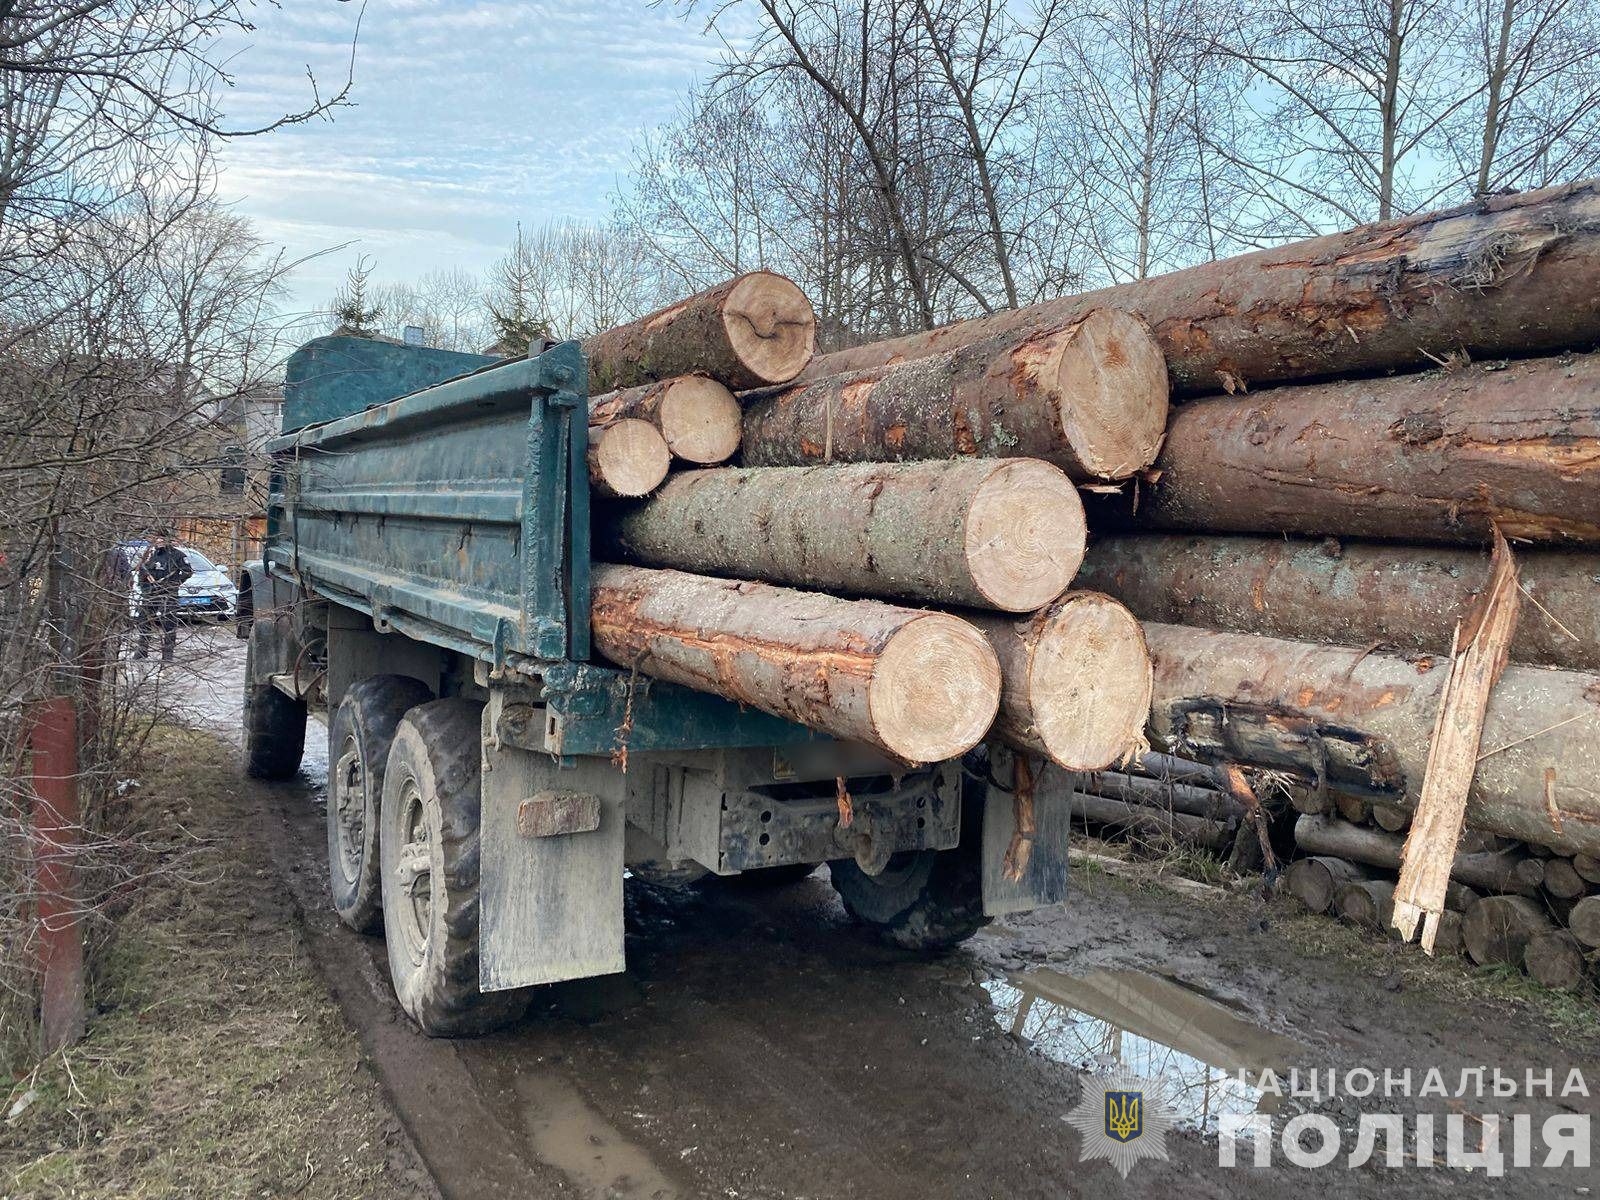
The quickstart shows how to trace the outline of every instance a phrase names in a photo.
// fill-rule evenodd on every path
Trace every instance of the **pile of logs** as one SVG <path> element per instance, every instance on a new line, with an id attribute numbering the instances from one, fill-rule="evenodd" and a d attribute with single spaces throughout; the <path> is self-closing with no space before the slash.
<path id="1" fill-rule="evenodd" d="M 1140 624 L 1122 604 L 1098 593 L 1071 590 L 1085 551 L 1088 527 L 1076 483 L 1127 479 L 1153 462 L 1167 421 L 1169 385 L 1159 348 L 1143 322 L 1123 312 L 1098 309 L 1040 330 L 1003 334 L 926 362 L 796 381 L 812 360 L 815 324 L 809 303 L 791 281 L 756 271 L 590 339 L 589 473 L 600 503 L 595 514 L 592 625 L 596 649 L 614 664 L 735 701 L 918 764 L 956 758 L 989 737 L 1068 770 L 1099 770 L 1143 747 L 1152 668 Z"/>
<path id="2" fill-rule="evenodd" d="M 1458 857 L 1449 903 L 1473 900 L 1459 921 L 1443 916 L 1442 943 L 1458 935 L 1476 961 L 1512 962 L 1561 987 L 1594 973 L 1600 905 L 1591 875 L 1600 850 L 1600 514 L 1600 248 L 1600 182 L 1590 181 L 1371 226 L 817 358 L 800 378 L 802 389 L 930 364 L 928 369 L 970 375 L 1006 337 L 1050 339 L 1112 311 L 1143 319 L 1154 333 L 1176 402 L 1156 458 L 1121 487 L 1086 490 L 1090 542 L 1076 584 L 1124 602 L 1142 621 L 1155 667 L 1150 742 L 1207 772 L 1195 780 L 1130 765 L 1120 776 L 1083 776 L 1066 784 L 1090 828 L 1162 829 L 1174 839 L 1215 849 L 1238 845 L 1240 821 L 1275 796 L 1311 806 L 1294 835 L 1279 825 L 1277 843 L 1307 857 L 1291 873 L 1312 906 L 1332 911 L 1342 892 L 1350 918 L 1386 924 L 1390 887 L 1427 774 L 1458 625 L 1490 578 L 1489 543 L 1496 530 L 1512 543 L 1522 602 L 1503 668 L 1488 693 L 1476 762 L 1444 764 L 1465 778 L 1464 842 L 1483 841 L 1493 858 Z M 855 450 L 874 417 L 837 385 L 832 441 Z M 1058 463 L 1080 482 L 1091 476 L 1082 457 Z M 973 415 L 989 420 L 982 391 L 971 384 Z M 1345 838 L 1338 847 L 1324 841 L 1336 821 Z M 1500 869 L 1514 859 L 1515 888 Z M 755 432 L 784 426 L 767 416 Z"/>
<path id="3" fill-rule="evenodd" d="M 1600 851 L 1600 387 L 1600 180 L 1388 222 L 816 357 L 810 307 L 789 281 L 758 271 L 590 341 L 594 477 L 600 492 L 636 501 L 602 506 L 595 537 L 615 566 L 596 570 L 595 641 L 607 658 L 920 761 L 958 753 L 987 735 L 1045 757 L 1087 828 L 1164 834 L 1218 851 L 1253 842 L 1270 877 L 1274 851 L 1298 846 L 1292 886 L 1331 911 L 1343 893 L 1351 919 L 1383 922 L 1389 900 L 1379 870 L 1395 870 L 1426 777 L 1461 776 L 1465 834 L 1449 902 L 1468 906 L 1440 932 L 1482 961 L 1518 961 L 1548 980 L 1589 973 L 1598 946 L 1594 867 Z M 1485 703 L 1475 762 L 1430 761 L 1460 621 L 1489 578 L 1489 541 L 1509 538 L 1525 602 Z M 1301 826 L 1268 828 L 1275 798 L 1295 797 Z"/>

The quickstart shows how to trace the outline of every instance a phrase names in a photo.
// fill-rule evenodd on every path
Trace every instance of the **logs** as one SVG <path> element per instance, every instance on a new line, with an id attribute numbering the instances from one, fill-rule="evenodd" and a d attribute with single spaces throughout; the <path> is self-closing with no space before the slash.
<path id="1" fill-rule="evenodd" d="M 590 395 L 594 395 L 701 372 L 736 391 L 793 380 L 806 365 L 814 351 L 815 317 L 808 299 L 790 280 L 768 271 L 756 271 L 730 280 L 637 320 L 586 339 L 582 347 L 590 363 Z"/>
<path id="2" fill-rule="evenodd" d="M 1286 759 L 1304 763 L 1308 722 L 1323 743 L 1331 735 L 1341 744 L 1359 743 L 1371 761 L 1358 768 L 1375 777 L 1368 782 L 1402 789 L 1385 801 L 1408 808 L 1415 805 L 1445 671 L 1441 664 L 1386 654 L 1146 622 L 1145 630 L 1154 663 L 1153 732 L 1164 740 L 1191 727 L 1197 710 L 1227 708 L 1231 731 L 1244 723 Z M 1600 852 L 1600 795 L 1589 784 L 1600 772 L 1600 678 L 1584 673 L 1512 666 L 1502 676 L 1487 709 L 1482 753 L 1469 796 L 1466 816 L 1472 827 L 1548 846 L 1562 854 Z M 1546 771 L 1554 771 L 1551 793 L 1546 797 Z"/>
<path id="3" fill-rule="evenodd" d="M 1554 990 L 1575 991 L 1583 984 L 1587 974 L 1588 966 L 1584 949 L 1569 932 L 1557 930 L 1534 936 L 1528 943 L 1524 953 L 1523 964 L 1528 973 L 1535 981 Z"/>
<path id="4" fill-rule="evenodd" d="M 1393 910 L 1395 884 L 1388 880 L 1357 880 L 1340 884 L 1334 891 L 1334 906 L 1341 917 L 1353 924 L 1371 929 L 1380 930 L 1391 936 L 1397 936 L 1388 929 Z"/>
<path id="5" fill-rule="evenodd" d="M 1146 528 L 1298 533 L 1483 543 L 1493 520 L 1508 538 L 1573 545 L 1600 543 L 1600 354 L 1390 378 L 1287 387 L 1256 397 L 1216 398 L 1176 409 L 1149 485 L 1136 498 L 1109 505 L 1107 520 L 1120 517 Z"/>
<path id="6" fill-rule="evenodd" d="M 1075 297 L 1064 298 L 820 357 L 805 376 L 817 378 L 940 353 L 997 335 L 1055 324 L 1101 307 L 1140 314 L 1149 324 L 1166 359 L 1175 392 L 1187 395 L 1308 378 L 1426 368 L 1459 348 L 1479 359 L 1589 347 L 1600 337 L 1600 183 L 1590 181 L 1511 196 L 1493 197 L 1444 212 L 1404 218 L 1218 261 Z"/>
<path id="7" fill-rule="evenodd" d="M 943 761 L 968 751 L 988 730 L 1000 701 L 1000 671 L 993 651 L 978 630 L 954 617 L 866 601 L 850 601 L 756 583 L 726 581 L 678 572 L 596 564 L 592 573 L 592 628 L 596 650 L 617 665 L 726 698 L 842 738 L 863 742 L 912 763 Z"/>
<path id="8" fill-rule="evenodd" d="M 603 426 L 591 426 L 589 433 L 588 466 L 591 484 L 604 495 L 614 498 L 634 498 L 645 495 L 657 487 L 668 474 L 670 455 L 663 435 L 649 422 L 636 419 L 622 419 Z"/>
<path id="9" fill-rule="evenodd" d="M 969 616 L 994 649 L 1001 668 L 1002 693 L 993 733 L 1014 747 L 1043 754 L 1067 770 L 1096 771 L 1126 757 L 1140 740 L 1149 714 L 1151 665 L 1140 625 L 1122 605 L 1096 593 L 1073 592 L 1023 620 L 974 613 Z"/>
<path id="10" fill-rule="evenodd" d="M 1345 860 L 1327 856 L 1316 856 L 1296 860 L 1286 868 L 1283 875 L 1283 886 L 1313 913 L 1327 913 L 1333 905 L 1336 891 L 1343 885 L 1358 882 L 1371 876 L 1362 865 Z"/>
<path id="11" fill-rule="evenodd" d="M 1411 547 L 1380 543 L 1286 540 L 1281 537 L 1136 534 L 1097 539 L 1089 548 L 1077 584 L 1121 599 L 1140 619 L 1237 632 L 1366 647 L 1380 641 L 1393 651 L 1448 654 L 1454 625 L 1473 594 L 1488 578 L 1488 556 L 1476 549 L 1438 548 L 1422 553 Z M 1511 661 L 1600 672 L 1600 553 L 1521 552 L 1517 555 L 1522 584 L 1533 601 L 1525 605 L 1511 644 Z"/>
<path id="12" fill-rule="evenodd" d="M 1070 585 L 1084 550 L 1085 528 L 1082 506 L 1074 487 L 1058 469 L 1036 460 L 1015 459 L 694 471 L 675 475 L 649 503 L 616 515 L 609 537 L 619 556 L 633 562 L 845 592 L 1024 612 L 1046 605 Z"/>
<path id="13" fill-rule="evenodd" d="M 1070 798 L 1072 818 L 1098 828 L 1137 835 L 1148 840 L 1181 843 L 1217 850 L 1225 846 L 1232 834 L 1226 823 L 1180 813 L 1164 811 L 1143 805 L 1075 791 Z"/>
<path id="14" fill-rule="evenodd" d="M 1319 816 L 1306 815 L 1296 819 L 1295 840 L 1298 846 L 1310 854 L 1340 858 L 1387 869 L 1399 869 L 1404 840 L 1394 835 Z M 1535 893 L 1537 885 L 1530 885 L 1518 875 L 1517 868 L 1525 859 L 1514 850 L 1468 854 L 1458 853 L 1452 867 L 1452 879 L 1481 891 Z"/>
<path id="15" fill-rule="evenodd" d="M 1463 919 L 1463 940 L 1469 956 L 1480 965 L 1508 965 L 1521 969 L 1529 943 L 1536 937 L 1553 931 L 1553 924 L 1536 901 L 1520 896 L 1498 895 L 1484 897 L 1469 909 Z"/>
<path id="16" fill-rule="evenodd" d="M 688 375 L 625 389 L 594 398 L 590 405 L 590 424 L 605 426 L 621 419 L 643 419 L 658 427 L 674 457 L 700 465 L 718 464 L 730 458 L 739 448 L 742 414 L 737 400 L 725 386 L 703 375 Z"/>
<path id="17" fill-rule="evenodd" d="M 809 463 L 1028 456 L 1054 463 L 1077 481 L 1124 478 L 1148 466 L 1160 444 L 1167 417 L 1167 383 L 1157 348 L 1141 322 L 1118 312 L 1096 311 L 1024 336 L 1004 335 L 914 362 L 825 377 L 762 394 L 747 405 L 743 438 L 744 463 L 757 466 L 801 465 Z"/>

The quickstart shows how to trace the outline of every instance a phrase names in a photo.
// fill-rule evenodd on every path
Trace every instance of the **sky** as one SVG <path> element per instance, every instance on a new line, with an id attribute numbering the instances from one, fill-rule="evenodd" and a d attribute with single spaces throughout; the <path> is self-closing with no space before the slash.
<path id="1" fill-rule="evenodd" d="M 227 143 L 220 154 L 222 197 L 254 222 L 263 238 L 298 258 L 329 251 L 297 268 L 291 280 L 291 311 L 323 307 L 359 254 L 372 259 L 376 281 L 401 282 L 440 267 L 487 268 L 512 240 L 517 222 L 535 226 L 553 218 L 602 219 L 626 176 L 633 142 L 672 117 L 685 92 L 710 73 L 721 44 L 699 15 L 680 17 L 669 2 L 655 7 L 644 0 L 590 0 L 569 4 L 535 0 L 366 0 L 284 0 L 252 9 L 256 31 L 229 48 L 234 85 L 224 100 L 234 128 L 306 107 L 311 94 L 308 65 L 326 96 L 345 79 L 358 18 L 352 104 L 313 122 Z"/>

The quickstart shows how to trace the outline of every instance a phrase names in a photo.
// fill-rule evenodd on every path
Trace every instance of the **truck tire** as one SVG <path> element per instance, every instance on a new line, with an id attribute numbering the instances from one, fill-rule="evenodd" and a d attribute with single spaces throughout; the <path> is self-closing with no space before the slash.
<path id="1" fill-rule="evenodd" d="M 303 753 L 307 720 L 307 705 L 289 697 L 266 681 L 256 682 L 255 663 L 261 659 L 268 659 L 266 640 L 273 632 L 272 623 L 254 624 L 247 644 L 243 714 L 246 773 L 251 777 L 266 780 L 285 780 L 293 777 L 298 770 Z"/>
<path id="2" fill-rule="evenodd" d="M 386 761 L 398 722 L 408 710 L 433 699 L 432 691 L 418 679 L 397 675 L 380 675 L 364 679 L 348 688 L 332 720 L 329 733 L 330 772 L 327 799 L 327 828 L 330 890 L 335 911 L 344 923 L 358 932 L 368 932 L 376 926 L 381 912 L 380 868 L 378 850 L 379 814 Z"/>
<path id="3" fill-rule="evenodd" d="M 926 951 L 948 949 L 971 937 L 991 920 L 983 912 L 981 866 L 982 836 L 982 800 L 974 787 L 964 787 L 960 843 L 954 850 L 901 852 L 891 856 L 884 870 L 876 876 L 866 874 L 852 858 L 828 863 L 831 882 L 848 913 L 887 942 L 906 949 Z"/>
<path id="4" fill-rule="evenodd" d="M 478 927 L 481 705 L 457 697 L 428 702 L 410 710 L 398 723 L 386 764 L 382 793 L 379 847 L 382 870 L 382 905 L 391 978 L 401 1006 L 426 1035 L 445 1037 L 481 1034 L 519 1017 L 526 1004 L 525 991 L 480 993 Z"/>

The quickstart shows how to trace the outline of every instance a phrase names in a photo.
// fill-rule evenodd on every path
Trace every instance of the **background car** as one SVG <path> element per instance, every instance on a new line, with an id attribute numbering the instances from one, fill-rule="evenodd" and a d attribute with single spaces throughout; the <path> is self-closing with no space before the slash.
<path id="1" fill-rule="evenodd" d="M 211 561 L 199 550 L 180 546 L 194 574 L 179 587 L 178 603 L 180 616 L 192 616 L 216 622 L 231 621 L 236 613 L 238 598 L 237 588 L 224 569 Z M 129 594 L 129 617 L 136 621 L 142 618 L 142 591 L 137 580 L 137 567 L 150 546 L 146 541 L 122 543 L 118 550 L 123 554 L 131 584 Z"/>

